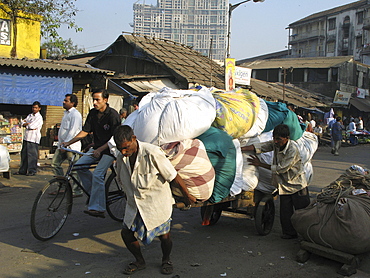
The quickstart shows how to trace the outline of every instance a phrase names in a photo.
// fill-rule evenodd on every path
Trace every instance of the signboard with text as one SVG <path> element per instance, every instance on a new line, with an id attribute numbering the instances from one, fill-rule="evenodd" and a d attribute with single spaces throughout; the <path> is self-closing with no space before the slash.
<path id="1" fill-rule="evenodd" d="M 0 19 L 0 45 L 11 45 L 10 36 L 11 29 L 10 28 L 10 20 L 2 19 Z"/>
<path id="2" fill-rule="evenodd" d="M 235 59 L 231 58 L 226 58 L 225 63 L 225 89 L 226 91 L 230 91 L 235 89 Z"/>
<path id="3" fill-rule="evenodd" d="M 252 70 L 253 69 L 241 67 L 236 66 L 235 69 L 235 83 L 238 85 L 250 85 L 250 82 Z"/>
<path id="4" fill-rule="evenodd" d="M 351 97 L 351 93 L 343 92 L 337 90 L 334 98 L 333 103 L 338 104 L 348 105 L 349 101 Z"/>

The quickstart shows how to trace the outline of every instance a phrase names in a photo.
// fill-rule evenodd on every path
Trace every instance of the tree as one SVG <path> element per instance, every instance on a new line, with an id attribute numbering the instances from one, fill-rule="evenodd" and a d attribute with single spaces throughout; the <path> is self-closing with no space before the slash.
<path id="1" fill-rule="evenodd" d="M 70 38 L 66 40 L 65 40 L 61 38 L 55 38 L 57 39 L 47 41 L 42 44 L 41 48 L 43 48 L 47 49 L 47 58 L 54 59 L 58 59 L 69 56 L 74 55 L 81 54 L 86 52 L 84 48 L 79 48 L 76 44 L 75 46 Z"/>
<path id="2" fill-rule="evenodd" d="M 13 46 L 11 52 L 11 57 L 17 57 L 17 51 L 16 41 L 17 33 L 17 20 L 20 18 L 32 19 L 32 15 L 37 15 L 42 16 L 41 29 L 41 36 L 48 39 L 61 39 L 58 33 L 58 29 L 63 25 L 67 25 L 68 28 L 74 29 L 78 32 L 83 30 L 75 24 L 75 17 L 78 10 L 75 5 L 76 0 L 0 0 L 0 9 L 8 15 L 13 23 L 12 34 L 13 32 Z"/>

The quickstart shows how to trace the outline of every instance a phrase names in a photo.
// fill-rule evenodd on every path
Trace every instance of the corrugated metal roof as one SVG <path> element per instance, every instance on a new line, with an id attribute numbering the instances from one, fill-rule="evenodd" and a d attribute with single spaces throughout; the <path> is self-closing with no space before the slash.
<path id="1" fill-rule="evenodd" d="M 176 74 L 184 78 L 189 82 L 196 83 L 207 86 L 214 86 L 220 88 L 224 88 L 224 71 L 222 67 L 212 60 L 187 46 L 167 40 L 150 38 L 141 36 L 130 35 L 123 36 L 126 41 L 134 47 L 138 48 L 149 56 L 155 61 L 162 64 Z"/>
<path id="2" fill-rule="evenodd" d="M 276 69 L 281 67 L 284 68 L 291 68 L 289 67 L 298 68 L 332 68 L 338 67 L 347 62 L 352 62 L 359 63 L 354 61 L 352 56 L 338 56 L 334 57 L 323 57 L 301 58 L 275 59 L 259 60 L 240 64 L 241 66 L 253 69 Z"/>
<path id="3" fill-rule="evenodd" d="M 289 27 L 294 27 L 294 25 L 298 25 L 317 18 L 329 16 L 334 15 L 343 11 L 361 7 L 367 5 L 367 0 L 363 0 L 351 3 L 337 7 L 323 11 L 316 13 L 313 14 L 297 21 L 290 24 L 289 23 Z"/>
<path id="4" fill-rule="evenodd" d="M 307 108 L 314 107 L 324 107 L 330 105 L 333 99 L 316 93 L 312 93 L 306 90 L 302 89 L 290 84 L 285 84 L 285 95 L 284 100 L 289 103 L 293 103 L 295 105 L 299 107 L 303 107 Z M 252 91 L 262 98 L 269 100 L 274 100 L 283 101 L 283 83 L 273 83 L 267 82 L 252 78 L 251 81 Z"/>
<path id="5" fill-rule="evenodd" d="M 90 65 L 83 64 L 81 65 L 74 65 L 66 63 L 66 61 L 61 62 L 48 60 L 34 59 L 35 60 L 24 59 L 8 58 L 0 57 L 0 67 L 5 67 L 25 69 L 40 70 L 53 71 L 73 73 L 97 73 L 106 74 L 113 73 L 113 71 L 94 68 Z"/>

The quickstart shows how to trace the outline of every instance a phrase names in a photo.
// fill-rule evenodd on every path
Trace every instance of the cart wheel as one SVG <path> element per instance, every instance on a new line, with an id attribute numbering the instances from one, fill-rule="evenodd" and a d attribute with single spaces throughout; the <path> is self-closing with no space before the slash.
<path id="1" fill-rule="evenodd" d="M 274 202 L 272 196 L 268 195 L 262 198 L 260 202 L 256 204 L 255 211 L 255 226 L 257 231 L 259 235 L 266 235 L 270 233 L 271 232 L 274 221 L 275 213 L 275 209 Z"/>
<path id="2" fill-rule="evenodd" d="M 204 217 L 206 213 L 206 210 L 210 210 L 210 217 L 208 226 L 209 225 L 213 225 L 217 223 L 222 213 L 222 205 L 220 204 L 216 204 L 214 205 L 206 206 L 202 206 L 201 209 L 201 217 L 203 222 L 204 218 Z"/>

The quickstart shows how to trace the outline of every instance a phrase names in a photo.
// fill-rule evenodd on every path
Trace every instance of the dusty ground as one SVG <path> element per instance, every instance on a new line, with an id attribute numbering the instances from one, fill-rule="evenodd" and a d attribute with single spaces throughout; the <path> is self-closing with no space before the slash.
<path id="1" fill-rule="evenodd" d="M 13 176 L 10 180 L 0 178 L 3 185 L 0 189 L 1 218 L 0 235 L 0 277 L 8 278 L 13 277 L 127 277 L 122 274 L 123 267 L 133 259 L 124 246 L 119 233 L 121 224 L 110 219 L 96 219 L 83 214 L 85 198 L 74 199 L 73 211 L 62 230 L 51 240 L 44 242 L 36 240 L 30 232 L 30 213 L 33 201 L 38 191 L 51 176 L 50 168 L 43 167 L 36 177 Z M 299 249 L 299 240 L 282 240 L 277 210 L 273 231 L 267 236 L 258 236 L 254 226 L 254 221 L 246 218 L 242 215 L 231 213 L 224 213 L 218 223 L 213 226 L 201 226 L 199 208 L 193 208 L 186 212 L 174 209 L 172 233 L 174 242 L 172 258 L 176 272 L 168 277 L 213 277 L 343 277 L 335 272 L 341 267 L 340 263 L 314 255 L 304 264 L 296 262 L 295 257 Z M 360 145 L 354 147 L 342 148 L 340 157 L 331 156 L 329 147 L 321 147 L 315 155 L 313 163 L 315 174 L 311 187 L 312 196 L 321 188 L 337 178 L 343 170 L 353 164 L 370 167 L 370 145 Z M 164 277 L 159 272 L 161 254 L 158 240 L 142 249 L 147 261 L 147 268 L 132 276 L 134 277 Z M 370 256 L 365 256 L 357 273 L 350 277 L 370 277 Z M 19 160 L 18 156 L 12 155 L 12 166 L 17 167 Z M 50 161 L 40 161 L 44 165 Z"/>

